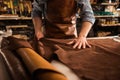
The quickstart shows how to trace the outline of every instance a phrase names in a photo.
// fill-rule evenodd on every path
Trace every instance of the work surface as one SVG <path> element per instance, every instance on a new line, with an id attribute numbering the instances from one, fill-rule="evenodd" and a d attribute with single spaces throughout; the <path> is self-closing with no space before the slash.
<path id="1" fill-rule="evenodd" d="M 63 41 L 63 42 L 66 40 L 62 40 L 46 39 L 42 39 L 41 42 L 43 42 L 45 46 L 46 44 L 44 43 L 47 43 L 47 46 L 51 47 L 53 51 L 54 50 L 56 51 L 53 53 L 57 54 L 58 58 L 61 61 L 54 60 L 50 63 L 54 66 L 57 67 L 58 70 L 63 73 L 67 76 L 69 80 L 80 80 L 81 77 L 81 80 L 119 80 L 120 78 L 119 76 L 120 72 L 119 73 L 120 67 L 119 61 L 120 57 L 119 55 L 120 51 L 120 45 L 119 40 L 117 36 L 113 36 L 111 37 L 103 37 L 89 38 L 89 40 L 93 47 L 91 48 L 92 49 L 88 48 L 85 50 L 80 50 L 74 49 L 76 50 L 71 49 L 71 46 L 66 45 L 60 42 Z M 41 50 L 44 52 L 43 54 L 45 54 L 44 50 L 44 49 L 48 51 L 49 52 L 52 50 L 50 49 L 45 47 Z M 49 55 L 41 55 L 46 58 L 48 57 L 49 59 L 50 57 Z M 48 45 L 48 44 L 52 44 L 53 43 L 56 45 L 54 46 Z M 25 45 L 21 47 L 28 47 Z M 19 44 L 21 45 L 23 43 Z M 10 40 L 9 38 L 8 40 Z M 13 45 L 15 45 L 14 43 Z"/>

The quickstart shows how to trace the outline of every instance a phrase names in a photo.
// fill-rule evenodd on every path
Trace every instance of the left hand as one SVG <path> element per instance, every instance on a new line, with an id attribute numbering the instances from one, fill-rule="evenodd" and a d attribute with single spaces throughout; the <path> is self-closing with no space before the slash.
<path id="1" fill-rule="evenodd" d="M 89 47 L 90 47 L 92 46 L 88 44 L 90 43 L 88 43 L 86 37 L 79 37 L 75 39 L 74 39 L 67 44 L 71 44 L 72 45 L 73 43 L 73 48 L 78 48 L 79 49 Z"/>

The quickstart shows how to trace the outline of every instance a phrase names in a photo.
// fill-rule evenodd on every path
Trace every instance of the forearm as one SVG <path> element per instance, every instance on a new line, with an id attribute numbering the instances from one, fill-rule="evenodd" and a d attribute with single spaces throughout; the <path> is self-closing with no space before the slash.
<path id="1" fill-rule="evenodd" d="M 92 23 L 87 21 L 85 21 L 83 22 L 81 27 L 82 27 L 80 32 L 78 36 L 81 37 L 87 37 L 88 34 L 92 26 Z"/>
<path id="2" fill-rule="evenodd" d="M 79 36 L 83 37 L 87 37 L 88 34 L 91 28 L 95 21 L 95 17 L 90 3 L 89 0 L 78 0 L 79 2 L 78 1 L 79 5 L 82 5 L 80 6 L 79 6 L 81 10 L 80 14 L 81 20 L 82 18 L 82 23 L 81 30 L 79 34 Z"/>
<path id="3" fill-rule="evenodd" d="M 33 21 L 35 33 L 35 35 L 37 39 L 38 40 L 44 37 L 42 27 L 42 19 L 39 17 L 35 17 L 32 19 Z"/>
<path id="4" fill-rule="evenodd" d="M 88 21 L 85 21 L 82 23 L 81 30 L 78 36 L 78 38 L 75 38 L 74 40 L 70 41 L 68 44 L 72 44 L 73 45 L 73 48 L 78 48 L 78 49 L 81 49 L 81 48 L 91 47 L 91 45 L 89 45 L 89 43 L 87 42 L 86 37 L 87 37 L 89 31 L 89 32 L 92 26 L 92 23 Z M 73 45 L 74 44 L 74 45 Z"/>
<path id="5" fill-rule="evenodd" d="M 42 30 L 42 19 L 39 17 L 35 17 L 32 19 L 33 21 L 35 32 L 43 31 Z"/>

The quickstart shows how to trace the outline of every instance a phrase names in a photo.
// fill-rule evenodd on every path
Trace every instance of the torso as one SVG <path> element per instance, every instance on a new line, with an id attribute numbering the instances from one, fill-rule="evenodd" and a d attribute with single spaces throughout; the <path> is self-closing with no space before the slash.
<path id="1" fill-rule="evenodd" d="M 72 23 L 73 19 L 71 18 L 75 17 L 76 11 L 77 13 L 76 2 L 73 0 L 48 0 L 47 4 L 46 19 L 47 19 L 45 29 L 46 27 L 46 36 L 49 37 L 58 38 L 62 38 L 67 37 L 65 38 L 71 37 L 75 37 L 74 33 L 75 29 L 75 25 L 77 25 Z"/>
<path id="2" fill-rule="evenodd" d="M 60 21 L 66 21 L 63 19 L 67 18 L 71 18 L 70 17 L 75 15 L 76 11 L 76 2 L 73 0 L 48 0 L 47 7 L 47 18 L 54 22 L 53 18 L 54 19 L 57 19 L 58 23 L 60 19 Z"/>

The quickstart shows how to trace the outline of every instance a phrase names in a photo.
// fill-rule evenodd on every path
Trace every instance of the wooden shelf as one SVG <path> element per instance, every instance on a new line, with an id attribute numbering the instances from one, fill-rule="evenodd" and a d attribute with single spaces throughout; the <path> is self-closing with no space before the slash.
<path id="1" fill-rule="evenodd" d="M 27 28 L 29 26 L 27 25 L 7 25 L 6 28 Z"/>
<path id="2" fill-rule="evenodd" d="M 114 6 L 120 4 L 118 3 L 93 3 L 90 5 L 107 5 Z"/>
<path id="3" fill-rule="evenodd" d="M 102 15 L 98 16 L 100 15 L 97 16 L 95 15 L 96 18 L 104 18 L 108 17 L 106 18 L 114 17 L 112 18 L 116 17 L 120 17 L 120 16 L 110 15 Z"/>
<path id="4" fill-rule="evenodd" d="M 32 20 L 32 18 L 30 17 L 0 17 L 0 20 Z"/>
<path id="5" fill-rule="evenodd" d="M 98 24 L 98 25 L 103 27 L 110 26 L 120 26 L 120 23 L 116 23 L 118 24 Z"/>
<path id="6" fill-rule="evenodd" d="M 119 4 L 117 3 L 101 3 L 101 5 L 109 5 L 114 6 Z"/>

